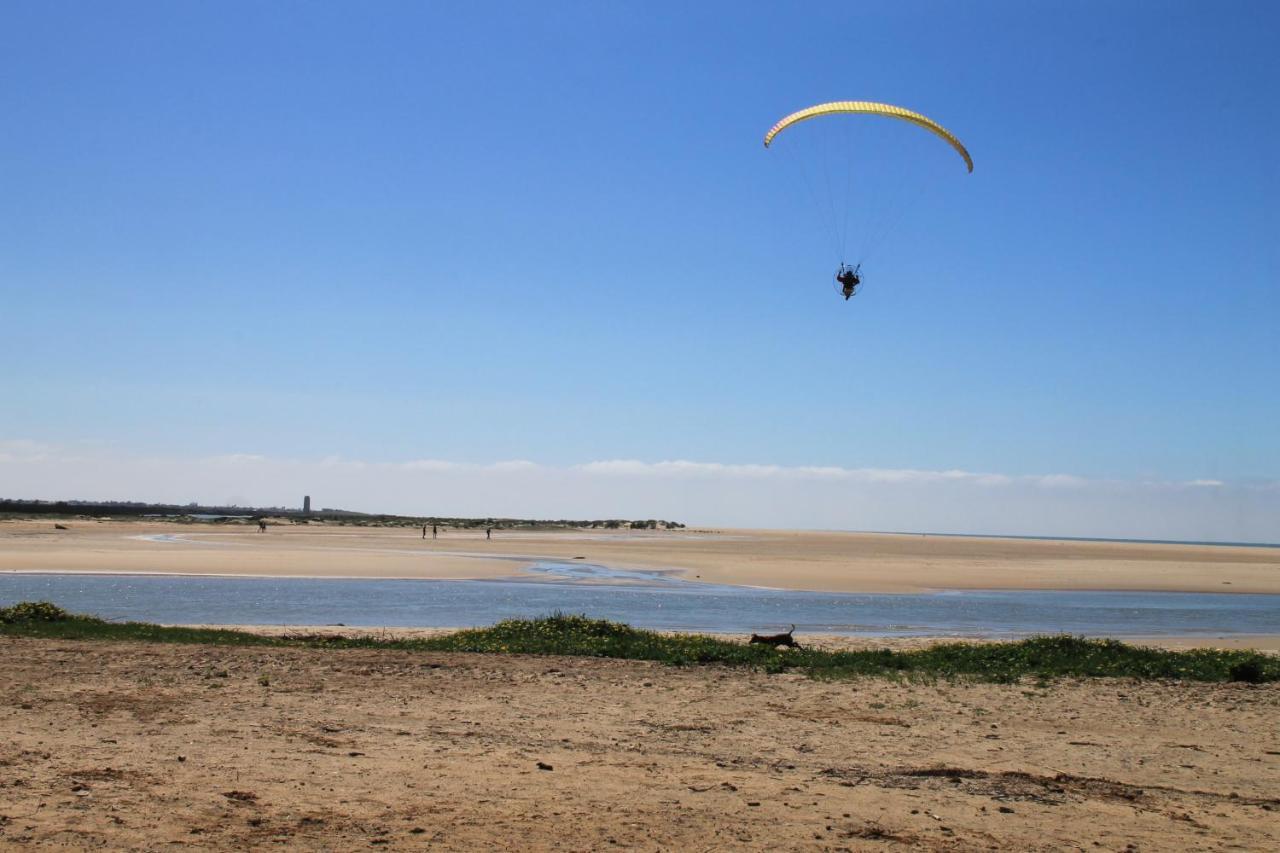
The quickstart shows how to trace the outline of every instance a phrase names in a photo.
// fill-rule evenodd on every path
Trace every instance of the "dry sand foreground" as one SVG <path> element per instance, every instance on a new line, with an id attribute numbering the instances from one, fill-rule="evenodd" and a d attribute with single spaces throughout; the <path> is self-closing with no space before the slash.
<path id="1" fill-rule="evenodd" d="M 304 576 L 452 578 L 510 576 L 536 558 L 583 559 L 621 568 L 677 569 L 688 579 L 720 583 L 851 592 L 915 592 L 931 589 L 1100 589 L 1280 593 L 1280 549 L 843 533 L 754 531 L 643 533 L 517 533 L 498 530 L 488 542 L 481 531 L 444 531 L 439 540 L 423 539 L 417 529 L 279 525 L 262 535 L 250 528 L 151 522 L 100 522 L 68 521 L 69 530 L 55 531 L 52 522 L 0 521 L 0 571 L 71 571 Z M 173 541 L 150 541 L 146 535 L 177 536 Z"/>
<path id="2" fill-rule="evenodd" d="M 257 649 L 0 639 L 0 846 L 135 849 L 256 847 L 278 842 L 302 849 L 348 849 L 376 845 L 392 849 L 728 849 L 1275 850 L 1280 842 L 1280 686 L 1062 682 L 1050 686 L 914 685 L 875 680 L 828 683 L 712 667 L 679 669 L 641 662 L 354 650 Z"/>

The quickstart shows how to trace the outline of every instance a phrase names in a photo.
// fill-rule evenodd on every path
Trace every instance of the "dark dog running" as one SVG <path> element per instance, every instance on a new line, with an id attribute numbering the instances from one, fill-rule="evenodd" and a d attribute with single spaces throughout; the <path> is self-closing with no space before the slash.
<path id="1" fill-rule="evenodd" d="M 800 644 L 794 640 L 793 635 L 796 626 L 793 624 L 790 630 L 783 633 L 771 635 L 761 635 L 753 633 L 748 644 L 754 644 L 759 643 L 769 645 L 773 647 L 780 646 L 785 646 L 790 648 L 801 649 Z"/>

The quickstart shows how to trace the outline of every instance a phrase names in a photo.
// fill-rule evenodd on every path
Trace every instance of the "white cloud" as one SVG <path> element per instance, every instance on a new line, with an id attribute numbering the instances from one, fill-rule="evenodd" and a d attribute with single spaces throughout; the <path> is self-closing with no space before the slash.
<path id="1" fill-rule="evenodd" d="M 525 472 L 539 469 L 541 467 L 533 462 L 525 460 L 511 460 L 507 461 L 501 461 L 484 466 L 484 470 L 491 472 Z"/>
<path id="2" fill-rule="evenodd" d="M 325 468 L 355 471 L 362 470 L 368 467 L 367 463 L 357 460 L 352 460 L 336 455 L 331 455 L 325 457 L 320 460 L 319 465 Z"/>
<path id="3" fill-rule="evenodd" d="M 650 473 L 652 468 L 637 460 L 609 460 L 581 464 L 573 466 L 573 470 L 593 474 L 609 474 L 630 475 Z"/>
<path id="4" fill-rule="evenodd" d="M 405 470 L 412 471 L 436 472 L 457 470 L 462 467 L 457 463 L 450 462 L 442 460 L 422 459 L 400 463 L 399 467 Z"/>
<path id="5" fill-rule="evenodd" d="M 1072 475 L 1062 474 L 1053 474 L 1030 478 L 1039 485 L 1049 488 L 1078 488 L 1088 485 L 1090 481 L 1083 478 Z"/>
<path id="6" fill-rule="evenodd" d="M 664 460 L 607 459 L 557 467 L 519 459 L 482 464 L 423 458 L 397 462 L 370 462 L 337 456 L 309 460 L 236 453 L 200 458 L 134 456 L 82 443 L 70 448 L 26 440 L 0 441 L 0 497 L 110 499 L 299 506 L 304 493 L 318 506 L 410 514 L 563 518 L 664 518 L 700 525 L 1027 534 L 1244 541 L 1280 541 L 1280 483 L 1271 481 L 1237 484 L 1209 479 L 1160 482 L 1090 479 L 1068 474 L 1021 475 L 953 469 L 857 468 Z"/>
<path id="7" fill-rule="evenodd" d="M 28 440 L 0 440 L 0 462 L 27 461 L 37 461 L 47 458 L 54 449 L 50 445 Z"/>
<path id="8" fill-rule="evenodd" d="M 205 460 L 210 464 L 219 465 L 240 465 L 264 462 L 268 461 L 266 456 L 252 454 L 228 454 L 209 457 Z"/>
<path id="9" fill-rule="evenodd" d="M 1048 486 L 1077 485 L 1088 481 L 1068 475 L 1018 478 L 996 473 L 972 472 L 956 469 L 940 470 L 860 468 L 845 468 L 833 466 L 781 466 L 775 465 L 704 463 L 681 460 L 647 463 L 636 460 L 606 460 L 575 465 L 572 470 L 593 474 L 621 476 L 716 477 L 745 479 L 826 480 L 892 484 L 897 483 L 967 482 L 985 486 L 1006 486 L 1022 480 Z"/>

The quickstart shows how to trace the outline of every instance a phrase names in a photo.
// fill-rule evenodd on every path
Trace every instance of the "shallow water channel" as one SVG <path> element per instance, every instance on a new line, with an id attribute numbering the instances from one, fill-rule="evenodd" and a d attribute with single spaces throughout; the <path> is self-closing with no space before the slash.
<path id="1" fill-rule="evenodd" d="M 1078 591 L 947 591 L 918 594 L 844 594 L 752 588 L 686 582 L 670 573 L 621 570 L 587 563 L 546 561 L 528 568 L 528 579 L 484 580 L 381 580 L 135 575 L 46 574 L 0 574 L 0 606 L 26 600 L 48 600 L 72 612 L 89 613 L 108 619 L 183 624 L 312 625 L 455 627 L 488 625 L 502 619 L 535 617 L 561 611 L 620 621 L 643 628 L 715 632 L 741 632 L 784 629 L 794 623 L 800 631 L 869 636 L 1011 636 L 1063 632 L 1096 636 L 1173 636 L 1253 634 L 1280 634 L 1280 595 Z"/>

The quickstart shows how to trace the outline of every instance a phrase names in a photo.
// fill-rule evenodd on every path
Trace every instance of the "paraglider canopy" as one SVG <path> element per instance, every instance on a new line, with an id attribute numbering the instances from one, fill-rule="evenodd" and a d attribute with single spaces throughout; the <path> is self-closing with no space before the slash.
<path id="1" fill-rule="evenodd" d="M 796 123 L 820 116 L 844 113 L 880 115 L 895 118 L 912 123 L 933 133 L 951 145 L 963 159 L 970 174 L 974 167 L 972 159 L 964 145 L 952 134 L 940 125 L 923 115 L 901 107 L 881 103 L 858 101 L 841 101 L 816 105 L 793 113 L 783 118 L 768 131 L 764 138 L 764 146 L 768 148 L 776 135 Z"/>
<path id="2" fill-rule="evenodd" d="M 787 115 L 771 127 L 763 138 L 766 149 L 785 131 L 787 143 L 775 147 L 790 150 L 786 159 L 795 164 L 818 212 L 819 225 L 824 226 L 840 264 L 832 283 L 846 301 L 858 292 L 864 280 L 860 268 L 880 242 L 902 220 L 904 205 L 924 195 L 907 189 L 907 180 L 922 184 L 935 160 L 938 168 L 951 175 L 955 164 L 932 139 L 943 140 L 963 161 L 970 174 L 975 166 L 967 149 L 956 136 L 929 117 L 900 106 L 868 101 L 836 101 L 810 106 Z M 896 128 L 878 129 L 883 123 L 862 121 L 861 116 L 885 116 L 927 130 L 930 137 L 904 131 L 900 139 Z M 798 124 L 806 124 L 802 130 L 789 130 Z"/>

